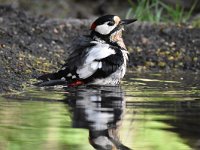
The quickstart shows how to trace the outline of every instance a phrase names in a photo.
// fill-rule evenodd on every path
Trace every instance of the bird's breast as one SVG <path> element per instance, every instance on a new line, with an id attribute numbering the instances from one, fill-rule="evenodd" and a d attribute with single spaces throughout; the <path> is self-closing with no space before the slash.
<path id="1" fill-rule="evenodd" d="M 118 85 L 124 76 L 126 72 L 127 63 L 128 57 L 128 52 L 126 50 L 122 50 L 122 56 L 124 61 L 123 61 L 122 65 L 120 65 L 118 69 L 107 77 L 105 78 L 99 78 L 94 80 L 91 84 L 98 85 L 107 85 L 114 86 Z"/>

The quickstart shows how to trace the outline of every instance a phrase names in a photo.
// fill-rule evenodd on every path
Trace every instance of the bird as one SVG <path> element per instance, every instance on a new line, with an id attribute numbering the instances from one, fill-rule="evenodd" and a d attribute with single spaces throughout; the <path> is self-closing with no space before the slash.
<path id="1" fill-rule="evenodd" d="M 136 19 L 122 19 L 116 15 L 105 15 L 96 19 L 91 25 L 90 30 L 91 30 L 90 34 L 78 37 L 77 38 L 70 48 L 70 53 L 68 58 L 62 68 L 56 72 L 52 73 L 45 74 L 38 77 L 37 79 L 41 81 L 36 85 L 42 86 L 65 85 L 71 87 L 82 85 L 104 85 L 113 86 L 118 85 L 124 76 L 126 71 L 127 64 L 128 58 L 128 51 L 125 45 L 123 40 L 122 33 L 124 29 L 124 26 L 132 23 L 136 21 Z"/>

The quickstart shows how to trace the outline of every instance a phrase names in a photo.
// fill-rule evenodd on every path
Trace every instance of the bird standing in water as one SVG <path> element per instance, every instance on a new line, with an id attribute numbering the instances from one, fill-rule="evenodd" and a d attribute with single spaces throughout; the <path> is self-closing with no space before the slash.
<path id="1" fill-rule="evenodd" d="M 38 84 L 40 86 L 48 86 L 60 84 L 64 84 L 68 86 L 76 86 L 86 84 L 103 85 L 107 85 L 111 86 L 119 84 L 121 80 L 125 75 L 128 58 L 128 52 L 122 38 L 122 31 L 124 30 L 124 26 L 133 22 L 137 19 L 131 19 L 121 20 L 118 16 L 112 15 L 107 15 L 100 17 L 92 23 L 91 27 L 91 31 L 90 35 L 77 38 L 76 44 L 71 45 L 71 53 L 65 64 L 63 66 L 58 72 L 43 75 L 37 78 L 43 81 Z"/>

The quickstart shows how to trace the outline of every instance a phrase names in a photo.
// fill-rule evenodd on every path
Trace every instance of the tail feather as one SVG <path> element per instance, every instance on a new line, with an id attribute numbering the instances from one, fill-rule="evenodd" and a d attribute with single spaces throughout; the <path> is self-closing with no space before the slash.
<path id="1" fill-rule="evenodd" d="M 67 68 L 63 70 L 61 70 L 55 73 L 51 73 L 42 75 L 37 78 L 39 80 L 41 80 L 41 82 L 34 84 L 37 86 L 47 86 L 62 85 L 64 84 L 70 86 L 70 87 L 77 86 L 84 84 L 84 82 L 77 78 L 75 77 L 77 76 L 72 73 L 69 73 L 69 71 Z"/>
<path id="2" fill-rule="evenodd" d="M 61 85 L 65 85 L 66 84 L 67 86 L 67 81 L 61 80 L 48 80 L 50 81 L 45 81 L 39 82 L 33 85 L 41 87 L 46 86 L 50 86 Z"/>
<path id="3" fill-rule="evenodd" d="M 66 77 L 65 80 L 62 80 L 62 77 L 64 77 L 66 73 L 66 70 L 61 70 L 55 73 L 50 73 L 42 75 L 37 78 L 39 80 L 41 80 L 41 82 L 34 84 L 37 86 L 49 86 L 60 85 L 67 84 Z"/>
<path id="4" fill-rule="evenodd" d="M 38 77 L 37 79 L 39 80 L 46 81 L 53 80 L 62 79 L 58 77 L 57 73 L 48 73 L 50 74 L 45 74 Z"/>
<path id="5" fill-rule="evenodd" d="M 38 77 L 37 79 L 40 80 L 44 81 L 55 80 L 61 79 L 61 78 L 66 76 L 66 74 L 70 71 L 66 68 L 63 70 L 59 70 L 58 72 L 45 74 Z"/>

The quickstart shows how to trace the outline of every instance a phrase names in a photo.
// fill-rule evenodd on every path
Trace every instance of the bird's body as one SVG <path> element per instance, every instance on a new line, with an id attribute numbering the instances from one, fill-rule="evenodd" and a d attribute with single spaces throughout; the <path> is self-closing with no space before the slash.
<path id="1" fill-rule="evenodd" d="M 75 86 L 83 84 L 108 85 L 117 85 L 121 80 L 124 76 L 126 71 L 126 66 L 128 58 L 128 52 L 123 41 L 122 34 L 123 29 L 123 25 L 122 20 L 117 16 L 111 15 L 107 15 L 99 18 L 92 24 L 91 29 L 91 34 L 88 36 L 82 36 L 76 39 L 76 40 L 70 49 L 71 53 L 68 59 L 61 69 L 57 73 L 46 74 L 39 77 L 42 81 L 39 85 L 43 86 L 48 85 L 54 85 L 58 83 L 66 84 L 69 86 Z M 128 20 L 128 24 L 136 20 Z"/>

